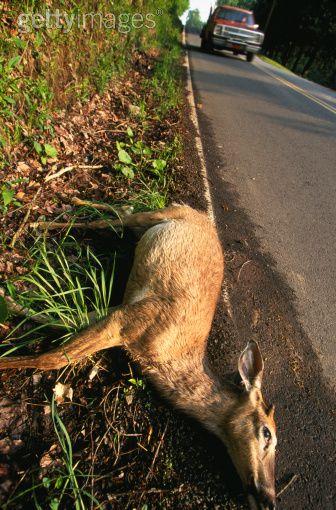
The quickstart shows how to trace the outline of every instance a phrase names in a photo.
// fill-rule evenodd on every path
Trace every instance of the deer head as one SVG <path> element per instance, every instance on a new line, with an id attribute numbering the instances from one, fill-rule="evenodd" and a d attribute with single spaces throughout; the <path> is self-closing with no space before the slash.
<path id="1" fill-rule="evenodd" d="M 275 457 L 275 450 L 277 442 L 274 418 L 274 406 L 267 405 L 262 397 L 261 387 L 264 364 L 257 342 L 251 341 L 240 355 L 237 368 L 241 378 L 241 388 L 236 390 L 230 404 L 217 428 L 217 434 L 222 440 L 226 446 L 239 475 L 247 492 L 250 506 L 252 510 L 270 510 L 275 508 L 275 477 L 274 473 Z"/>

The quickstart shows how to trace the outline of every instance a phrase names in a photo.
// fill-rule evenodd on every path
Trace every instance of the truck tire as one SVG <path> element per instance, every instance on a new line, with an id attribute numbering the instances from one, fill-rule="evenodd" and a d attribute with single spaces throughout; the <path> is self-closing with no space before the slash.
<path id="1" fill-rule="evenodd" d="M 246 58 L 247 62 L 252 62 L 254 60 L 255 54 L 250 52 L 249 51 L 246 55 Z"/>
<path id="2" fill-rule="evenodd" d="M 209 53 L 213 52 L 213 46 L 211 42 L 205 37 L 202 37 L 201 42 L 201 49 L 206 52 L 210 52 Z"/>

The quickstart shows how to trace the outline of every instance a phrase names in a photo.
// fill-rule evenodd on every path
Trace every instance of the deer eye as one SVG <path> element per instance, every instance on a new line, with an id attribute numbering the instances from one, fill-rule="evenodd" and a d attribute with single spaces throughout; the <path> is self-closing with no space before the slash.
<path id="1" fill-rule="evenodd" d="M 267 428 L 269 427 L 264 426 L 263 429 L 263 435 L 266 441 L 269 442 L 271 440 L 272 436 L 272 435 L 269 429 Z"/>

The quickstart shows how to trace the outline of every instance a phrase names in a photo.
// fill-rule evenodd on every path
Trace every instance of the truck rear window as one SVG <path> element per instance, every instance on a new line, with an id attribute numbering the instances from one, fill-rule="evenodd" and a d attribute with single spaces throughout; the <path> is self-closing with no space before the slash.
<path id="1" fill-rule="evenodd" d="M 239 23 L 243 23 L 251 26 L 254 25 L 254 16 L 251 14 L 246 13 L 229 9 L 224 8 L 219 10 L 216 17 L 222 19 L 230 21 Z"/>

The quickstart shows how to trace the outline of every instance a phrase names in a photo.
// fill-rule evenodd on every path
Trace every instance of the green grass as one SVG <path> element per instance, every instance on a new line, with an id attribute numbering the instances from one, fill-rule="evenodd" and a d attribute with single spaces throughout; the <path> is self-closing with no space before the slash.
<path id="1" fill-rule="evenodd" d="M 38 0 L 24 2 L 14 1 L 3 2 L 5 15 L 0 21 L 0 168 L 10 164 L 14 148 L 23 143 L 33 149 L 33 141 L 51 141 L 53 136 L 53 122 L 54 112 L 58 109 L 68 109 L 78 101 L 85 102 L 96 93 L 103 94 L 111 80 L 125 73 L 132 64 L 133 54 L 139 50 L 146 50 L 155 46 L 161 49 L 167 45 L 174 51 L 180 34 L 176 25 L 178 2 L 168 8 L 167 3 L 162 0 L 146 0 L 140 9 L 144 16 L 148 13 L 155 13 L 162 7 L 162 16 L 158 16 L 153 27 L 149 28 L 145 25 L 131 30 L 126 33 L 109 28 L 104 24 L 99 28 L 88 23 L 86 29 L 75 23 L 70 31 L 45 26 L 35 29 L 28 24 L 20 32 L 17 22 L 18 16 L 23 14 L 30 20 L 33 13 L 45 13 L 45 2 Z M 109 3 L 103 0 L 88 0 L 84 3 L 67 0 L 49 2 L 48 7 L 52 13 L 56 8 L 68 15 L 80 18 L 88 12 L 106 13 L 111 11 Z M 128 13 L 130 17 L 139 11 L 139 5 L 123 0 L 113 4 L 113 13 L 117 18 L 124 13 Z M 166 84 L 170 87 L 168 78 Z"/>
<path id="2" fill-rule="evenodd" d="M 77 467 L 78 463 L 74 464 L 73 453 L 73 448 L 70 436 L 58 412 L 54 396 L 51 405 L 51 412 L 54 429 L 60 446 L 62 451 L 63 468 L 65 472 L 65 476 L 58 478 L 55 485 L 55 489 L 57 489 L 57 497 L 52 497 L 53 505 L 52 510 L 55 510 L 59 508 L 62 500 L 67 492 L 72 496 L 73 504 L 73 508 L 76 510 L 86 510 L 87 506 L 86 501 L 94 502 L 97 508 L 102 508 L 91 494 L 84 490 L 79 481 L 78 475 L 82 475 L 82 473 L 77 473 Z M 62 476 L 62 470 L 60 474 Z"/>
<path id="3" fill-rule="evenodd" d="M 278 62 L 267 57 L 263 55 L 259 55 L 259 58 L 265 62 L 275 67 L 285 71 L 289 73 L 291 73 L 293 72 L 289 69 L 285 67 Z"/>
<path id="4" fill-rule="evenodd" d="M 135 211 L 146 210 L 153 210 L 165 207 L 167 203 L 168 193 L 173 171 L 173 167 L 180 149 L 179 145 L 175 139 L 172 143 L 160 144 L 147 144 L 142 137 L 138 137 L 133 133 L 132 129 L 128 128 L 126 134 L 125 141 L 116 143 L 116 148 L 118 156 L 118 162 L 114 164 L 114 169 L 120 177 L 126 179 L 130 184 L 130 191 L 127 203 L 133 206 Z"/>
<path id="5" fill-rule="evenodd" d="M 155 67 L 153 77 L 147 87 L 152 88 L 152 92 L 154 100 L 157 104 L 157 116 L 166 116 L 172 109 L 177 108 L 180 104 L 182 99 L 181 88 L 181 78 L 180 55 L 180 45 L 176 42 L 171 48 L 163 50 L 159 61 Z"/>
<path id="6" fill-rule="evenodd" d="M 54 342 L 61 343 L 66 341 L 74 334 L 89 325 L 94 315 L 95 320 L 100 320 L 108 314 L 112 295 L 115 265 L 113 253 L 111 260 L 104 265 L 89 247 L 83 248 L 69 233 L 60 241 L 48 240 L 44 237 L 37 240 L 30 252 L 30 263 L 34 261 L 30 272 L 12 282 L 7 282 L 7 287 L 13 299 L 18 303 L 30 311 L 29 315 L 19 322 L 17 326 L 13 328 L 7 338 L 1 345 L 2 356 L 8 355 L 49 335 L 51 330 L 56 330 L 58 333 Z M 40 321 L 44 321 L 26 331 L 25 327 L 27 323 Z M 27 290 L 19 293 L 15 290 L 18 284 L 24 285 Z"/>

